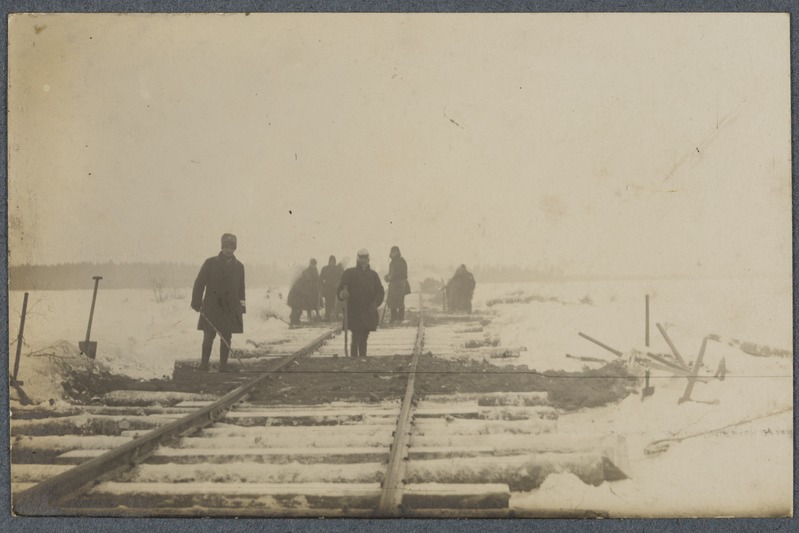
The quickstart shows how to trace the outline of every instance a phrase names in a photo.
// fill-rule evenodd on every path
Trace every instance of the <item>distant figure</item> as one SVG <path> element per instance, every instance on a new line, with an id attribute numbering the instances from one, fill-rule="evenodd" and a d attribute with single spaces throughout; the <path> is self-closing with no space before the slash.
<path id="1" fill-rule="evenodd" d="M 289 291 L 287 298 L 287 305 L 291 308 L 290 321 L 290 325 L 300 325 L 302 313 L 307 308 L 311 299 L 316 292 L 315 285 L 313 278 L 313 272 L 306 268 L 301 274 L 299 278 L 295 281 Z M 309 320 L 310 318 L 310 310 L 309 312 Z"/>
<path id="2" fill-rule="evenodd" d="M 448 301 L 448 307 L 451 312 L 462 312 L 471 313 L 472 309 L 472 298 L 476 283 L 472 274 L 466 268 L 462 263 L 457 269 L 453 277 L 446 285 L 446 293 Z"/>
<path id="3" fill-rule="evenodd" d="M 319 273 L 317 269 L 317 260 L 313 258 L 309 260 L 309 265 L 302 274 L 307 275 L 309 285 L 303 309 L 307 311 L 309 321 L 320 320 L 319 311 L 320 304 L 319 281 Z"/>
<path id="4" fill-rule="evenodd" d="M 358 253 L 356 266 L 345 270 L 337 290 L 338 299 L 346 302 L 347 326 L 352 333 L 351 352 L 351 357 L 367 357 L 367 339 L 370 332 L 377 329 L 379 319 L 377 309 L 383 301 L 385 294 L 384 289 L 377 273 L 370 269 L 368 251 L 362 248 Z"/>
<path id="5" fill-rule="evenodd" d="M 393 246 L 390 251 L 390 259 L 389 272 L 384 278 L 388 283 L 388 291 L 386 300 L 386 304 L 391 313 L 390 322 L 395 323 L 404 321 L 404 311 L 405 313 L 404 299 L 406 294 L 410 294 L 410 286 L 408 282 L 407 267 L 406 260 L 402 257 L 398 246 Z"/>
<path id="6" fill-rule="evenodd" d="M 191 308 L 200 313 L 197 329 L 204 332 L 199 370 L 207 372 L 209 368 L 210 355 L 216 334 L 220 334 L 220 357 L 219 372 L 226 372 L 232 333 L 243 333 L 243 315 L 246 311 L 245 294 L 245 277 L 243 264 L 235 258 L 234 253 L 237 247 L 237 239 L 235 235 L 226 233 L 221 238 L 221 250 L 219 255 L 207 259 L 202 266 L 193 286 Z"/>
<path id="7" fill-rule="evenodd" d="M 408 265 L 399 250 L 399 246 L 392 246 L 388 255 L 391 261 L 388 266 L 388 273 L 384 278 L 388 283 L 388 294 L 386 297 L 386 305 L 391 311 L 391 323 L 402 322 L 405 318 L 405 295 L 411 293 L 411 287 L 408 283 Z"/>
<path id="8" fill-rule="evenodd" d="M 320 294 L 324 300 L 325 310 L 325 315 L 324 320 L 329 321 L 337 317 L 339 311 L 338 300 L 336 296 L 336 291 L 342 277 L 343 269 L 340 265 L 336 263 L 336 256 L 330 255 L 328 265 L 322 268 L 319 279 Z"/>

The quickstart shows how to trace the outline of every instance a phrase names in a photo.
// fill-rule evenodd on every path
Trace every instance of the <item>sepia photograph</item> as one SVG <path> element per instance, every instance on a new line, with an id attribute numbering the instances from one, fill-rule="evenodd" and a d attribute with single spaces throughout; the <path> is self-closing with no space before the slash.
<path id="1" fill-rule="evenodd" d="M 11 514 L 18 517 L 407 518 L 640 518 L 793 517 L 794 487 L 792 189 L 790 13 L 15 13 L 8 16 L 8 393 Z"/>

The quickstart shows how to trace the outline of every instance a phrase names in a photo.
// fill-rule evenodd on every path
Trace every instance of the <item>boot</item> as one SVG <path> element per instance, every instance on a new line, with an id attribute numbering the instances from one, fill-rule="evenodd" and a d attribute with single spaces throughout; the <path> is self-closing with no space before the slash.
<path id="1" fill-rule="evenodd" d="M 228 371 L 227 366 L 229 353 L 229 349 L 223 341 L 220 346 L 220 361 L 218 371 L 220 372 L 224 372 Z"/>
<path id="2" fill-rule="evenodd" d="M 204 342 L 202 347 L 201 358 L 201 362 L 197 370 L 203 372 L 208 372 L 209 368 L 209 363 L 211 351 L 211 346 Z"/>

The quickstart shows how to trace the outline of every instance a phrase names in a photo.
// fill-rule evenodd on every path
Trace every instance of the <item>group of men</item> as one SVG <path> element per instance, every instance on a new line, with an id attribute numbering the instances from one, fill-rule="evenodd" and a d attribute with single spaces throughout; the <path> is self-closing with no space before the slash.
<path id="1" fill-rule="evenodd" d="M 367 353 L 367 340 L 371 331 L 375 331 L 382 320 L 377 311 L 385 299 L 392 323 L 401 323 L 405 316 L 404 298 L 411 293 L 407 264 L 398 247 L 394 245 L 390 251 L 389 273 L 384 278 L 388 285 L 387 294 L 377 273 L 371 269 L 369 252 L 365 249 L 358 250 L 356 265 L 345 270 L 332 254 L 327 265 L 318 273 L 316 259 L 311 259 L 309 265 L 291 288 L 287 301 L 292 310 L 290 324 L 298 324 L 303 311 L 307 311 L 309 320 L 319 320 L 320 299 L 324 300 L 325 320 L 337 319 L 340 308 L 344 309 L 344 325 L 351 333 L 350 356 L 365 357 Z M 243 333 L 243 315 L 246 311 L 244 266 L 236 258 L 237 239 L 235 235 L 226 233 L 221 237 L 221 250 L 218 255 L 208 258 L 203 264 L 193 286 L 191 307 L 200 314 L 197 328 L 204 333 L 199 371 L 208 371 L 213 342 L 216 336 L 220 335 L 220 372 L 226 372 L 232 333 Z M 464 278 L 460 268 L 450 284 Z M 464 281 L 458 281 L 453 287 L 463 285 Z M 467 310 L 471 311 L 471 294 Z M 474 280 L 471 276 L 471 291 L 474 287 Z"/>
<path id="2" fill-rule="evenodd" d="M 335 256 L 331 255 L 327 266 L 318 271 L 316 259 L 310 259 L 309 265 L 292 285 L 287 298 L 287 305 L 291 308 L 290 325 L 300 325 L 302 314 L 306 310 L 309 322 L 322 320 L 319 314 L 319 309 L 323 303 L 325 310 L 324 321 L 339 320 L 342 307 L 338 288 L 347 285 L 341 282 L 344 271 L 343 265 L 336 262 Z M 391 310 L 390 323 L 401 323 L 404 319 L 404 297 L 411 292 L 407 277 L 407 264 L 398 247 L 392 246 L 389 256 L 391 260 L 388 273 L 384 279 L 389 283 L 386 301 L 387 308 Z M 368 255 L 367 250 L 360 250 L 359 257 L 364 253 Z"/>
<path id="3" fill-rule="evenodd" d="M 343 266 L 336 262 L 335 256 L 330 255 L 328 265 L 322 268 L 321 274 L 317 269 L 317 259 L 311 259 L 308 266 L 294 283 L 288 293 L 287 304 L 291 308 L 290 325 L 298 325 L 303 311 L 307 311 L 308 321 L 321 320 L 319 313 L 320 303 L 324 302 L 325 313 L 324 320 L 328 321 L 337 319 L 340 312 L 340 308 L 336 295 L 336 290 L 343 274 Z"/>

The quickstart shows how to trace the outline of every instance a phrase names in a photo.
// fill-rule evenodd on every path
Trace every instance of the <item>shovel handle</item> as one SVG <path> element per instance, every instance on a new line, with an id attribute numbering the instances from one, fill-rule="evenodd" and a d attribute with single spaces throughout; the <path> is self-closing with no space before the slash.
<path id="1" fill-rule="evenodd" d="M 95 282 L 91 307 L 86 337 L 86 342 L 88 343 L 90 339 L 90 335 L 95 307 L 96 299 L 98 288 L 99 282 L 102 278 L 102 276 L 94 276 L 93 278 Z"/>

